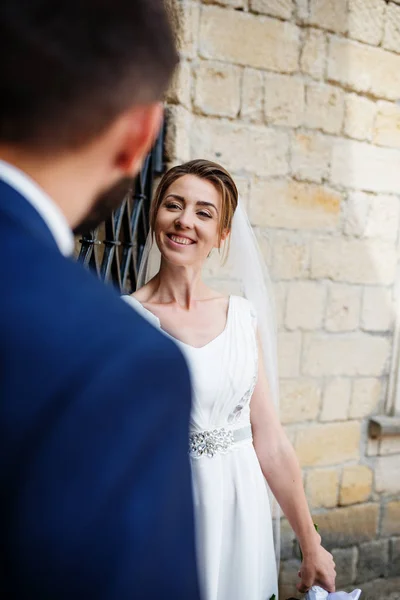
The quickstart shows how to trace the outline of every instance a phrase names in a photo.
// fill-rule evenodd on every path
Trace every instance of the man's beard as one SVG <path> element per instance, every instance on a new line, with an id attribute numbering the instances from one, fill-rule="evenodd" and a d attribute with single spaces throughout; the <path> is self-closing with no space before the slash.
<path id="1" fill-rule="evenodd" d="M 74 229 L 74 234 L 85 234 L 94 229 L 109 217 L 113 211 L 117 209 L 121 204 L 129 191 L 133 187 L 134 179 L 130 177 L 124 177 L 115 184 L 97 196 L 92 208 L 88 214 Z"/>

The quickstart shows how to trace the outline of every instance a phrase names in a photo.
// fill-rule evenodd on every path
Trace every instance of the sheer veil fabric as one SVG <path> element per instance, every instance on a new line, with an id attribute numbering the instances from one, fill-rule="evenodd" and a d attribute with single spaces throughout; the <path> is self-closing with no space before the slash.
<path id="1" fill-rule="evenodd" d="M 240 199 L 233 218 L 228 259 L 227 265 L 240 285 L 243 296 L 250 301 L 256 312 L 258 328 L 263 354 L 264 366 L 268 380 L 271 396 L 277 411 L 279 411 L 279 392 L 277 350 L 277 331 L 272 286 L 268 271 L 256 238 L 241 200 Z M 160 253 L 151 233 L 148 234 L 138 275 L 138 289 L 146 283 L 158 272 L 160 265 Z M 268 489 L 270 500 L 273 524 L 275 554 L 277 565 L 277 571 L 279 574 L 280 548 L 280 508 L 271 491 Z"/>

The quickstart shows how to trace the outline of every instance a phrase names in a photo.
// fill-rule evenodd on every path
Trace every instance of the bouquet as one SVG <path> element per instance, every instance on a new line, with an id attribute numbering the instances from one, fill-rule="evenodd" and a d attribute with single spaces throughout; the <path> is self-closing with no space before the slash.
<path id="1" fill-rule="evenodd" d="M 359 600 L 361 593 L 361 589 L 356 589 L 349 593 L 341 591 L 330 593 L 317 586 L 313 586 L 307 593 L 304 600 Z"/>
<path id="2" fill-rule="evenodd" d="M 341 591 L 334 592 L 330 593 L 323 589 L 318 586 L 313 586 L 306 594 L 304 600 L 359 600 L 361 593 L 362 593 L 360 589 L 356 589 L 349 593 Z M 274 594 L 269 600 L 276 600 L 276 596 Z M 287 600 L 299 600 L 294 598 L 290 598 Z"/>

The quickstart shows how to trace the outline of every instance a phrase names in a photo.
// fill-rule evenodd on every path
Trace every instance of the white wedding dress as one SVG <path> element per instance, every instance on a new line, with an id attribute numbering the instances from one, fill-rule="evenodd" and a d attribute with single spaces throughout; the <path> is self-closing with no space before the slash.
<path id="1" fill-rule="evenodd" d="M 256 318 L 249 301 L 237 296 L 230 296 L 226 327 L 220 335 L 203 347 L 196 348 L 174 339 L 186 357 L 192 374 L 193 392 L 193 403 L 190 432 L 217 432 L 200 436 L 191 436 L 192 445 L 191 460 L 193 482 L 199 574 L 204 600 L 269 600 L 274 593 L 278 597 L 276 565 L 273 541 L 272 522 L 266 484 L 252 443 L 250 425 L 250 401 L 257 377 L 258 366 L 256 334 Z M 159 319 L 133 298 L 126 296 L 125 300 L 157 327 L 161 328 Z M 234 443 L 223 444 L 227 435 L 234 437 Z"/>

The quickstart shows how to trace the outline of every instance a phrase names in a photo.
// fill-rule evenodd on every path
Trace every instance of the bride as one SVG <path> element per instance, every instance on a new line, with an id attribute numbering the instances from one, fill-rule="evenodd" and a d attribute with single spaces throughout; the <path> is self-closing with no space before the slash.
<path id="1" fill-rule="evenodd" d="M 238 193 L 234 182 L 225 168 L 205 160 L 195 160 L 171 169 L 163 177 L 156 192 L 150 217 L 151 233 L 162 257 L 157 274 L 131 296 L 123 297 L 142 315 L 176 341 L 185 355 L 192 371 L 193 401 L 189 449 L 192 466 L 199 572 L 205 600 L 269 600 L 278 590 L 271 512 L 266 482 L 288 519 L 298 539 L 303 555 L 298 590 L 304 592 L 315 584 L 333 592 L 335 588 L 335 569 L 332 557 L 321 545 L 321 539 L 314 528 L 303 489 L 301 472 L 293 450 L 279 421 L 272 399 L 272 383 L 264 367 L 263 352 L 268 352 L 268 343 L 262 344 L 263 304 L 259 302 L 256 310 L 249 300 L 235 295 L 227 297 L 209 288 L 202 280 L 202 269 L 211 251 L 234 243 L 235 220 L 239 218 Z M 254 287 L 259 292 L 262 285 L 259 281 Z M 253 263 L 243 267 L 251 271 Z"/>

